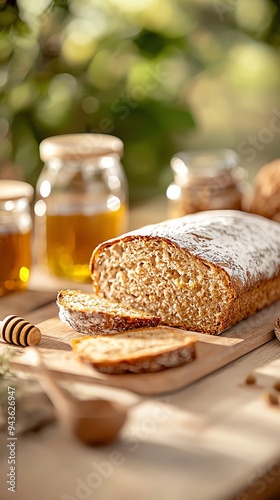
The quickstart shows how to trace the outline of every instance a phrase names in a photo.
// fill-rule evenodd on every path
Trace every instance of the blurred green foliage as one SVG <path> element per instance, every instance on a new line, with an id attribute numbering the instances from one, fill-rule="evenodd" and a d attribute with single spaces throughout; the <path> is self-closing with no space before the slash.
<path id="1" fill-rule="evenodd" d="M 187 146 L 188 131 L 193 128 L 195 119 L 190 111 L 188 94 L 191 81 L 206 67 L 214 73 L 225 57 L 229 47 L 241 41 L 235 33 L 242 33 L 259 42 L 279 46 L 279 1 L 257 0 L 101 0 L 24 0 L 10 1 L 0 0 L 0 168 L 10 161 L 21 166 L 24 179 L 35 184 L 42 165 L 38 156 L 38 144 L 44 137 L 64 133 L 91 132 L 109 133 L 120 137 L 125 143 L 124 165 L 128 176 L 132 201 L 161 192 L 169 180 L 169 160 L 173 153 Z M 246 64 L 238 58 L 238 65 Z"/>

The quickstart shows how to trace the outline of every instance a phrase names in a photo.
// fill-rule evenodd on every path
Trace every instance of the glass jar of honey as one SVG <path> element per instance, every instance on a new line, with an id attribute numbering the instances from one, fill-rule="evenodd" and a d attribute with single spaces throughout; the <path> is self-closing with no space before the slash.
<path id="1" fill-rule="evenodd" d="M 33 196 L 33 187 L 27 183 L 14 180 L 1 180 L 0 183 L 0 296 L 26 288 L 28 283 L 30 273 L 32 258 L 32 221 L 30 211 L 30 201 Z"/>
<path id="2" fill-rule="evenodd" d="M 40 263 L 45 263 L 52 274 L 79 282 L 85 282 L 90 280 L 89 269 L 89 262 L 92 251 L 98 244 L 107 239 L 117 236 L 127 230 L 127 184 L 123 168 L 120 160 L 123 153 L 123 144 L 121 140 L 113 136 L 98 134 L 72 134 L 52 137 L 43 140 L 40 145 L 40 155 L 45 164 L 39 177 L 36 190 L 37 196 L 35 206 L 36 234 L 37 252 Z"/>
<path id="3" fill-rule="evenodd" d="M 239 166 L 239 157 L 233 150 L 225 149 L 221 150 L 182 152 L 173 156 L 171 160 L 171 166 L 174 177 L 174 182 L 170 184 L 167 190 L 168 206 L 168 216 L 172 218 L 207 210 L 228 209 L 242 210 L 247 186 L 246 178 L 247 172 L 243 168 Z"/>

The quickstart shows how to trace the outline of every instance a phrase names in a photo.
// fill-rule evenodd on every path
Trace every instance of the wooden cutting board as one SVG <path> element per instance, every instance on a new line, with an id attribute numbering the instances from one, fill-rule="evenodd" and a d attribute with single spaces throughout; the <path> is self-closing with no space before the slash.
<path id="1" fill-rule="evenodd" d="M 236 325 L 219 336 L 212 336 L 190 332 L 185 332 L 199 337 L 196 348 L 196 360 L 186 365 L 151 374 L 133 374 L 111 375 L 102 374 L 88 365 L 77 360 L 71 350 L 70 342 L 72 338 L 84 336 L 75 332 L 65 325 L 56 317 L 38 324 L 42 334 L 42 340 L 40 346 L 40 350 L 48 367 L 58 375 L 60 379 L 81 381 L 113 386 L 131 390 L 139 394 L 148 395 L 164 394 L 185 387 L 271 340 L 275 336 L 273 330 L 276 320 L 280 315 L 280 300 L 278 302 Z M 13 363 L 13 368 L 30 371 L 31 360 L 27 357 L 27 351 L 21 350 Z"/>

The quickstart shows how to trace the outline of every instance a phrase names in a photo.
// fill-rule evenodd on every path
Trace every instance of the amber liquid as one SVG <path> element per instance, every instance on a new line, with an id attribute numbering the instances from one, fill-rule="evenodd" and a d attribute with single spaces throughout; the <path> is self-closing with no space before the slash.
<path id="1" fill-rule="evenodd" d="M 29 277 L 31 265 L 31 233 L 30 231 L 26 233 L 0 233 L 0 296 L 2 296 L 17 290 L 25 289 L 27 285 Z"/>
<path id="2" fill-rule="evenodd" d="M 58 215 L 51 215 L 47 214 L 46 219 L 47 260 L 48 266 L 52 273 L 58 276 L 82 282 L 85 281 L 90 281 L 89 262 L 93 250 L 97 245 L 103 241 L 123 233 L 126 229 L 126 208 L 123 204 L 119 210 L 96 213 L 89 215 L 80 214 Z"/>

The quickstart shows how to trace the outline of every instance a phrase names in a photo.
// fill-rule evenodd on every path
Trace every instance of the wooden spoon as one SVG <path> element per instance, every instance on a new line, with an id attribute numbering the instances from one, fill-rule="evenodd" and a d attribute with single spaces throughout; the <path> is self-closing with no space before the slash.
<path id="1" fill-rule="evenodd" d="M 72 431 L 79 440 L 89 445 L 107 443 L 115 439 L 119 433 L 125 422 L 127 417 L 127 408 L 122 404 L 112 401 L 102 399 L 82 400 L 76 398 L 58 384 L 56 378 L 46 366 L 38 349 L 30 346 L 29 350 L 39 369 L 40 382 L 42 386 L 52 402 L 56 410 L 58 418 L 63 425 Z"/>

